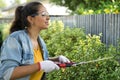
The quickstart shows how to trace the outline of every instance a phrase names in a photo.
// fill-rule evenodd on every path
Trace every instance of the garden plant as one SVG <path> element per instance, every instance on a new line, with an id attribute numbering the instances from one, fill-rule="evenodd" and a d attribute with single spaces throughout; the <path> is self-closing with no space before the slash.
<path id="1" fill-rule="evenodd" d="M 85 34 L 85 33 L 84 29 L 78 28 L 73 28 L 65 27 L 64 29 L 64 23 L 63 25 L 62 21 L 53 21 L 49 27 L 48 30 L 41 32 L 41 35 L 44 39 L 47 44 L 48 49 L 50 56 L 60 55 L 64 55 L 68 57 L 71 61 L 75 62 L 79 62 L 93 60 L 105 58 L 109 57 L 113 57 L 115 54 L 119 54 L 120 52 L 117 48 L 111 45 L 108 47 L 103 43 L 102 43 L 100 39 L 102 35 L 101 33 L 98 35 Z M 53 72 L 47 75 L 48 80 L 120 80 L 120 66 L 118 61 L 117 61 L 113 58 L 110 59 L 96 62 L 95 62 L 87 64 L 80 65 L 73 67 L 63 68 L 58 71 Z"/>

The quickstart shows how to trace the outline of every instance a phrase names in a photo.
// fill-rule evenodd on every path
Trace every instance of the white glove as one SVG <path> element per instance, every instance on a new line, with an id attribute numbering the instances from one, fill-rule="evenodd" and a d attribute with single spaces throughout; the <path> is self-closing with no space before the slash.
<path id="1" fill-rule="evenodd" d="M 59 61 L 60 62 L 64 63 L 68 62 L 69 64 L 70 60 L 69 59 L 62 55 L 61 55 L 58 57 Z"/>
<path id="2" fill-rule="evenodd" d="M 59 70 L 60 69 L 58 65 L 57 65 L 53 62 L 49 60 L 45 60 L 47 61 L 38 62 L 40 63 L 41 70 L 43 70 L 45 72 L 50 72 L 54 70 Z"/>

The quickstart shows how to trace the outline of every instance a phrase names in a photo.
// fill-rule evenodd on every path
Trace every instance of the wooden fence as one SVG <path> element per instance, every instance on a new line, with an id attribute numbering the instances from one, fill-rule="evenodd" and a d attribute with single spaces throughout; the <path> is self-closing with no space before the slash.
<path id="1" fill-rule="evenodd" d="M 102 42 L 106 44 L 106 45 L 110 45 L 111 44 L 117 46 L 118 46 L 118 42 L 117 41 L 120 37 L 120 14 L 99 14 L 97 15 L 84 15 L 68 16 L 51 16 L 51 21 L 54 20 L 62 20 L 65 26 L 68 26 L 74 28 L 74 27 L 85 28 L 86 32 L 86 34 L 90 34 L 92 35 L 94 34 L 99 35 L 97 34 L 102 33 L 102 37 L 101 38 Z M 0 19 L 0 23 L 7 22 L 8 22 L 12 19 Z"/>
<path id="2" fill-rule="evenodd" d="M 12 20 L 12 18 L 0 18 L 0 24 L 7 23 L 11 22 Z"/>
<path id="3" fill-rule="evenodd" d="M 76 27 L 85 28 L 86 32 L 86 34 L 90 34 L 92 35 L 94 34 L 99 35 L 97 34 L 102 33 L 102 37 L 101 38 L 102 42 L 108 45 L 113 44 L 111 45 L 118 46 L 118 39 L 120 39 L 120 14 L 99 14 L 97 15 L 82 15 L 70 16 L 56 17 L 54 18 L 53 16 L 52 20 L 62 20 L 64 22 L 65 26 Z"/>

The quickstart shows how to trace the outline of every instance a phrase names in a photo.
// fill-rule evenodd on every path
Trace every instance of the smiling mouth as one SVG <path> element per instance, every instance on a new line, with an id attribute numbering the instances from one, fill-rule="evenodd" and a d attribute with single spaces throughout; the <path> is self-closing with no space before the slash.
<path id="1" fill-rule="evenodd" d="M 46 25 L 49 25 L 49 22 L 45 22 Z"/>

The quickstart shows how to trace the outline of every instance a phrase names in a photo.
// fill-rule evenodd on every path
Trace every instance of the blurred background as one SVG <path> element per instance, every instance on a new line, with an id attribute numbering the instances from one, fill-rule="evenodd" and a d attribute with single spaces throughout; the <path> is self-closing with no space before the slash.
<path id="1" fill-rule="evenodd" d="M 28 2 L 35 1 L 39 1 L 44 4 L 44 5 L 47 9 L 50 15 L 66 15 L 70 14 L 67 12 L 67 8 L 63 6 L 56 5 L 51 2 L 49 1 L 51 0 L 0 0 L 1 1 L 0 4 L 0 16 L 1 18 L 5 17 L 9 18 L 7 17 L 13 17 L 14 16 L 14 12 L 15 8 L 19 5 L 23 5 L 27 3 Z"/>

